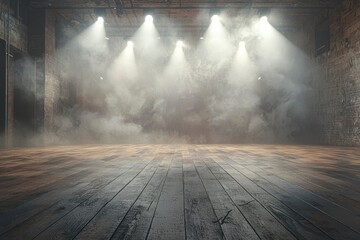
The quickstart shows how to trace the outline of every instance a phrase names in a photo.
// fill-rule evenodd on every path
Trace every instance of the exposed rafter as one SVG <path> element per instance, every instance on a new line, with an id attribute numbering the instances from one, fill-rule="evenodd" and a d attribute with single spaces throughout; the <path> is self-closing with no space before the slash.
<path id="1" fill-rule="evenodd" d="M 106 1 L 98 0 L 75 0 L 71 1 L 67 0 L 32 0 L 30 5 L 34 8 L 68 9 L 106 8 L 117 8 L 119 11 L 129 9 L 144 9 L 148 8 L 167 9 L 200 9 L 217 7 L 226 8 L 262 8 L 266 7 L 277 8 L 287 8 L 308 9 L 331 8 L 341 0 L 271 0 L 267 1 L 245 0 L 236 1 L 232 0 L 224 1 L 221 4 L 213 1 L 199 1 L 181 0 L 158 2 L 160 1 L 143 1 L 123 0 L 114 0 L 110 7 Z"/>
<path id="2" fill-rule="evenodd" d="M 122 0 L 114 0 L 116 11 L 117 16 L 119 16 L 119 17 L 123 15 L 124 13 L 124 6 Z"/>

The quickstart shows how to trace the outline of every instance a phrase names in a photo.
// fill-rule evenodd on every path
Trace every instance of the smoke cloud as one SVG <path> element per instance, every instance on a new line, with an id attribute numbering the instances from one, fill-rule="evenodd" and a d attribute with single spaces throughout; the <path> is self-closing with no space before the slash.
<path id="1" fill-rule="evenodd" d="M 182 39 L 183 45 L 177 44 L 176 31 L 172 29 L 168 37 L 160 35 L 156 28 L 156 17 L 153 22 L 145 22 L 132 37 L 111 37 L 107 40 L 104 25 L 96 22 L 56 52 L 57 77 L 64 87 L 54 122 L 54 130 L 47 139 L 51 143 L 262 143 L 295 142 L 304 138 L 312 124 L 311 111 L 312 90 L 310 86 L 311 78 L 309 58 L 267 22 L 262 22 L 255 16 L 246 25 L 238 18 L 222 17 L 222 22 L 213 21 L 196 45 L 192 40 Z"/>

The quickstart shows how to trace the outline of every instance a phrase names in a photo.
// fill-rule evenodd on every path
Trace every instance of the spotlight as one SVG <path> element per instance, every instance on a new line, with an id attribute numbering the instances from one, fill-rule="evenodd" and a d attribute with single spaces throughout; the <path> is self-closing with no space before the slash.
<path id="1" fill-rule="evenodd" d="M 211 18 L 212 22 L 219 22 L 220 20 L 220 19 L 219 15 L 213 15 Z"/>
<path id="2" fill-rule="evenodd" d="M 204 40 L 204 37 L 200 37 L 200 40 Z"/>
<path id="3" fill-rule="evenodd" d="M 176 42 L 178 43 L 176 44 L 178 48 L 179 46 L 179 48 L 183 47 L 183 41 L 180 40 Z"/>
<path id="4" fill-rule="evenodd" d="M 212 10 L 211 8 L 209 12 L 212 22 L 217 21 L 219 21 L 220 10 L 216 8 L 212 8 Z"/>
<path id="5" fill-rule="evenodd" d="M 145 22 L 152 23 L 153 22 L 153 18 L 152 15 L 146 15 L 145 20 Z"/>
<path id="6" fill-rule="evenodd" d="M 262 16 L 260 19 L 260 23 L 264 24 L 268 22 L 268 17 L 266 16 Z"/>
<path id="7" fill-rule="evenodd" d="M 261 17 L 259 18 L 263 20 L 260 20 L 264 22 L 265 20 L 267 23 L 267 16 L 269 16 L 271 11 L 271 9 L 267 8 L 259 8 L 258 11 L 259 16 Z"/>
<path id="8" fill-rule="evenodd" d="M 242 50 L 243 49 L 245 48 L 245 42 L 244 41 L 240 41 L 239 46 Z"/>
<path id="9" fill-rule="evenodd" d="M 97 22 L 102 23 L 104 23 L 104 18 L 100 16 L 97 18 Z"/>
<path id="10" fill-rule="evenodd" d="M 144 8 L 143 13 L 146 17 L 145 18 L 146 23 L 147 22 L 153 22 L 153 16 L 152 18 L 154 11 L 154 10 L 150 8 L 146 9 L 145 10 Z"/>
<path id="11" fill-rule="evenodd" d="M 131 41 L 128 41 L 127 44 L 127 46 L 132 48 L 134 45 L 135 44 Z"/>
<path id="12" fill-rule="evenodd" d="M 106 10 L 102 8 L 95 8 L 94 11 L 95 15 L 96 15 L 99 22 L 104 22 L 104 18 L 106 14 Z"/>

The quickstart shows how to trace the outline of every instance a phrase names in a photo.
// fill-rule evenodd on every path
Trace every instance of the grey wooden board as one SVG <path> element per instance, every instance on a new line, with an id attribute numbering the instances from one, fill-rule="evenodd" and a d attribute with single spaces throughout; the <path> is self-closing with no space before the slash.
<path id="1" fill-rule="evenodd" d="M 151 225 L 149 233 L 146 239 L 175 239 L 173 240 L 181 239 L 185 239 L 184 209 L 183 192 L 182 159 L 172 159 L 168 175 L 167 175 L 154 216 Z"/>
<path id="2" fill-rule="evenodd" d="M 185 159 L 183 164 L 184 184 L 185 213 L 186 237 L 188 239 L 224 239 L 223 233 L 220 224 L 217 220 L 215 213 L 212 209 L 211 202 L 199 176 L 196 170 L 192 159 Z"/>
<path id="3" fill-rule="evenodd" d="M 141 172 L 125 187 L 99 211 L 83 229 L 78 234 L 75 239 L 109 239 L 112 235 L 115 230 L 125 216 L 128 211 L 133 205 L 145 188 L 153 176 L 159 164 L 158 160 L 153 161 Z M 101 228 L 97 228 L 96 226 L 101 226 Z"/>
<path id="4" fill-rule="evenodd" d="M 358 148 L 343 148 L 307 146 L 258 145 L 93 145 L 89 146 L 68 146 L 44 148 L 1 150 L 0 161 L 0 214 L 0 239 L 117 239 L 302 239 L 359 239 L 359 191 L 357 187 L 360 180 L 360 152 Z"/>
<path id="5" fill-rule="evenodd" d="M 34 239 L 71 239 L 75 237 L 83 228 L 96 214 L 100 210 L 110 201 L 126 186 L 145 168 L 147 164 L 143 163 L 139 165 L 146 165 L 144 166 L 139 166 L 132 169 L 125 173 L 102 189 L 90 198 L 83 202 L 71 212 L 44 231 Z"/>
<path id="6" fill-rule="evenodd" d="M 217 178 L 224 189 L 236 205 L 238 209 L 242 212 L 244 216 L 257 233 L 261 239 L 281 239 L 285 240 L 296 239 L 290 232 L 286 230 L 283 225 L 279 222 L 258 202 L 243 188 L 223 169 L 211 159 L 207 159 L 206 163 L 210 170 Z"/>
<path id="7" fill-rule="evenodd" d="M 72 188 L 69 188 L 67 192 L 64 191 L 54 196 L 47 196 L 36 201 L 31 201 L 31 207 L 27 206 L 25 209 L 30 208 L 34 210 L 36 205 L 38 210 L 44 208 L 44 209 L 15 227 L 0 237 L 7 239 L 11 239 L 16 236 L 23 239 L 32 238 L 36 236 L 75 208 L 80 204 L 89 198 L 102 188 L 113 181 L 131 168 L 138 166 L 133 162 L 128 164 L 124 164 L 121 169 L 114 169 L 111 171 L 100 172 L 99 174 L 89 175 L 83 184 L 79 184 Z M 63 199 L 46 208 L 46 203 L 51 204 L 53 199 L 57 198 Z M 24 209 L 23 205 L 17 213 L 18 212 Z M 21 216 L 26 216 L 29 214 L 24 214 Z"/>
<path id="8" fill-rule="evenodd" d="M 206 166 L 203 161 L 198 159 L 194 161 L 199 175 L 202 180 L 206 190 L 212 203 L 212 205 L 218 219 L 225 219 L 221 225 L 224 235 L 228 239 L 260 239 L 259 237 L 240 211 L 238 209 L 235 204 L 227 194 L 220 184 L 216 178 Z"/>
<path id="9" fill-rule="evenodd" d="M 128 240 L 133 239 L 135 240 L 140 239 L 145 239 L 147 235 L 154 213 L 160 197 L 168 171 L 170 165 L 170 161 L 163 160 L 152 178 L 149 183 L 141 194 L 139 198 L 135 203 L 130 209 L 123 220 L 119 225 L 111 238 L 112 239 L 124 239 Z"/>
<path id="10" fill-rule="evenodd" d="M 217 161 L 226 172 L 227 172 L 240 184 L 265 208 L 272 213 L 272 215 L 276 218 L 291 232 L 299 239 L 330 239 L 330 237 L 328 236 L 319 229 L 304 218 L 289 208 L 280 201 L 267 192 L 259 186 L 257 185 L 240 172 L 233 166 L 221 161 Z M 260 190 L 256 190 L 257 187 Z"/>
<path id="11" fill-rule="evenodd" d="M 254 172 L 242 167 L 238 165 L 236 168 L 240 170 L 244 175 L 253 181 L 262 188 L 266 190 L 286 205 L 307 219 L 318 227 L 324 232 L 325 232 L 331 237 L 335 239 L 344 239 L 344 237 L 347 239 L 359 239 L 360 237 L 357 233 L 353 232 L 350 228 L 344 225 L 320 211 L 311 205 L 296 197 L 272 183 L 266 180 Z"/>

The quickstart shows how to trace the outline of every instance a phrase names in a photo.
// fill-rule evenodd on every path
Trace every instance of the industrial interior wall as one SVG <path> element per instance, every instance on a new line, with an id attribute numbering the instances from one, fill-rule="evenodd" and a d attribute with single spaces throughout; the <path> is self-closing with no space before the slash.
<path id="1" fill-rule="evenodd" d="M 29 31 L 29 54 L 31 58 L 31 62 L 34 66 L 36 71 L 35 76 L 36 87 L 35 92 L 36 97 L 35 112 L 35 133 L 33 137 L 28 139 L 27 145 L 41 145 L 46 142 L 51 142 L 50 139 L 54 130 L 54 118 L 58 104 L 59 94 L 59 84 L 57 75 L 55 54 L 56 50 L 56 12 L 52 10 L 42 10 L 34 10 L 30 12 Z"/>
<path id="2" fill-rule="evenodd" d="M 45 21 L 45 51 L 44 55 L 45 73 L 44 107 L 44 126 L 46 142 L 52 142 L 52 134 L 55 130 L 55 117 L 58 111 L 59 105 L 60 84 L 59 79 L 57 72 L 57 66 L 55 54 L 56 54 L 56 12 L 51 10 L 46 10 Z"/>
<path id="3" fill-rule="evenodd" d="M 9 40 L 10 45 L 24 52 L 27 52 L 28 39 L 27 32 L 27 27 L 19 20 L 15 18 L 10 15 L 8 15 L 7 8 L 3 7 L 0 12 L 0 38 L 4 40 Z M 9 34 L 9 39 L 8 37 Z"/>
<path id="4" fill-rule="evenodd" d="M 0 39 L 4 41 L 8 47 L 8 50 L 4 50 L 10 54 L 5 54 L 4 59 L 8 59 L 4 63 L 9 63 L 4 67 L 8 70 L 2 73 L 2 77 L 4 84 L 1 85 L 1 91 L 5 93 L 0 95 L 3 97 L 0 101 L 2 105 L 7 106 L 2 109 L 7 113 L 0 114 L 2 118 L 5 118 L 3 122 L 5 123 L 4 129 L 6 129 L 4 132 L 0 133 L 0 147 L 5 146 L 11 146 L 12 142 L 13 131 L 14 113 L 14 71 L 12 71 L 14 61 L 14 50 L 21 53 L 27 53 L 28 40 L 27 27 L 18 19 L 13 17 L 11 10 L 9 10 L 7 6 L 0 4 L 1 8 L 0 13 Z"/>
<path id="5" fill-rule="evenodd" d="M 314 58 L 313 80 L 316 85 L 316 110 L 319 121 L 322 141 L 324 144 L 354 146 L 360 144 L 360 1 L 356 0 L 345 0 L 334 9 L 329 11 L 327 18 L 329 19 L 330 39 L 330 50 Z M 317 24 L 324 19 L 318 19 L 313 23 Z"/>

